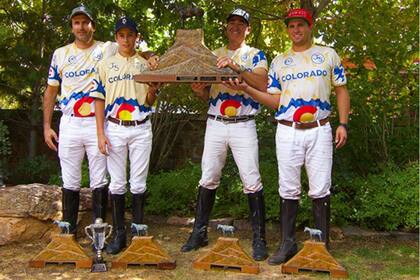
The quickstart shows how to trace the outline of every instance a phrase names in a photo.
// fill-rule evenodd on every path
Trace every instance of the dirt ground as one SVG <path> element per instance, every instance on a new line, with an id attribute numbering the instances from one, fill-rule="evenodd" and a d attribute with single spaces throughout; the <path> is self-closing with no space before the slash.
<path id="1" fill-rule="evenodd" d="M 188 237 L 189 227 L 185 227 L 157 224 L 149 224 L 149 234 L 154 236 L 157 241 L 163 246 L 176 261 L 177 267 L 173 270 L 160 270 L 152 268 L 131 267 L 125 270 L 110 269 L 104 273 L 92 273 L 87 269 L 77 269 L 72 265 L 48 265 L 43 269 L 29 268 L 28 262 L 47 245 L 46 241 L 37 240 L 32 242 L 0 246 L 0 280 L 7 279 L 130 279 L 154 279 L 158 280 L 169 279 L 198 279 L 202 280 L 231 279 L 247 280 L 252 279 L 328 279 L 330 275 L 323 273 L 302 273 L 295 275 L 289 275 L 281 274 L 281 266 L 269 266 L 265 261 L 259 263 L 261 272 L 257 275 L 249 275 L 241 273 L 228 271 L 204 271 L 192 269 L 192 261 L 211 248 L 218 236 L 217 232 L 209 231 L 210 245 L 197 251 L 182 254 L 179 249 Z M 343 264 L 351 275 L 353 270 L 358 268 L 351 263 L 346 264 L 346 252 L 357 246 L 367 246 L 365 241 L 343 240 L 332 242 L 332 248 L 331 252 L 333 256 L 337 255 L 337 260 Z M 246 252 L 251 253 L 251 231 L 242 230 L 234 236 L 240 238 L 240 243 Z M 268 226 L 267 232 L 270 255 L 278 247 L 278 231 Z M 90 249 L 90 242 L 84 238 L 78 241 L 89 255 L 93 255 Z M 104 254 L 110 268 L 110 262 L 116 257 Z M 418 242 L 412 242 L 403 246 L 418 247 Z M 407 277 L 393 279 L 419 279 Z M 360 277 L 350 277 L 355 280 Z M 303 234 L 299 239 L 304 239 Z M 381 269 L 380 266 L 373 269 Z"/>

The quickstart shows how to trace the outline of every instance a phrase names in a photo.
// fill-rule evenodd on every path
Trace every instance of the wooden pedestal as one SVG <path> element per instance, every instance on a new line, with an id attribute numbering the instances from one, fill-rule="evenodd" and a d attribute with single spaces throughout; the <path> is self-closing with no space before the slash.
<path id="1" fill-rule="evenodd" d="M 237 238 L 231 238 L 219 237 L 214 247 L 210 251 L 193 262 L 193 268 L 198 269 L 208 270 L 215 269 L 215 270 L 220 269 L 234 271 L 251 274 L 259 274 L 259 266 L 241 247 Z"/>
<path id="2" fill-rule="evenodd" d="M 230 79 L 234 80 L 241 77 L 237 74 L 220 74 L 198 75 L 193 74 L 189 75 L 167 75 L 159 74 L 161 75 L 155 74 L 139 74 L 134 76 L 134 81 L 142 83 L 154 82 L 171 83 L 194 83 L 198 82 L 211 83 L 223 83 L 223 81 L 227 81 Z"/>
<path id="3" fill-rule="evenodd" d="M 59 264 L 70 263 L 75 264 L 76 268 L 91 268 L 92 264 L 92 259 L 85 253 L 80 245 L 76 241 L 73 234 L 60 234 L 52 237 L 52 241 L 48 244 L 46 248 L 40 252 L 37 256 L 29 262 L 29 266 L 33 268 L 43 268 L 47 264 Z"/>
<path id="4" fill-rule="evenodd" d="M 282 273 L 297 273 L 301 270 L 319 271 L 324 272 L 329 272 L 331 277 L 340 278 L 349 278 L 348 274 L 344 267 L 341 266 L 331 255 L 325 247 L 325 243 L 321 242 L 311 241 L 305 241 L 304 246 L 294 257 L 284 264 L 282 266 Z"/>
<path id="5" fill-rule="evenodd" d="M 134 236 L 129 247 L 114 261 L 112 261 L 112 268 L 121 268 L 125 269 L 129 266 L 133 266 L 154 267 L 160 269 L 175 269 L 176 263 L 160 245 L 153 240 L 153 236 Z"/>

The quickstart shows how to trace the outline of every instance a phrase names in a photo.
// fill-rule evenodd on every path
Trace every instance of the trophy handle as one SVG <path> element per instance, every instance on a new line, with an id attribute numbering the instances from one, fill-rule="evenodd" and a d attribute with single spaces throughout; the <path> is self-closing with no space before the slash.
<path id="1" fill-rule="evenodd" d="M 90 226 L 86 226 L 88 227 L 85 227 L 85 232 L 88 237 L 93 241 L 94 241 L 93 235 L 93 231 L 92 230 Z M 90 229 L 90 231 L 92 234 L 92 235 L 90 235 L 88 229 Z"/>
<path id="2" fill-rule="evenodd" d="M 105 238 L 105 240 L 109 238 L 112 233 L 113 229 L 113 226 L 112 225 L 108 225 L 109 231 Z"/>

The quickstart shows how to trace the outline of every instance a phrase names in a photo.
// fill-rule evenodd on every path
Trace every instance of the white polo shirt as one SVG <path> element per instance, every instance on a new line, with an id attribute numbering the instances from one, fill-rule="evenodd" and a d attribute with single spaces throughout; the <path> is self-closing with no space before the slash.
<path id="1" fill-rule="evenodd" d="M 61 86 L 58 98 L 60 107 L 64 115 L 83 117 L 94 116 L 94 99 L 89 97 L 90 90 L 94 90 L 92 82 L 96 72 L 98 64 L 101 60 L 114 54 L 118 47 L 116 43 L 108 42 L 104 43 L 99 41 L 94 41 L 93 45 L 89 48 L 85 49 L 80 49 L 73 43 L 56 49 L 53 55 L 49 71 L 48 81 L 48 85 L 55 86 Z"/>
<path id="2" fill-rule="evenodd" d="M 243 91 L 235 91 L 221 84 L 215 84 L 211 86 L 209 96 L 209 107 L 208 114 L 228 117 L 250 115 L 254 115 L 258 113 L 260 108 L 260 104 Z M 240 48 L 230 52 L 226 46 L 215 50 L 213 53 L 218 57 L 227 56 L 231 58 L 236 63 L 245 67 L 247 70 L 252 71 L 257 68 L 262 68 L 266 70 L 268 69 L 267 60 L 264 53 L 261 50 L 245 45 Z"/>
<path id="3" fill-rule="evenodd" d="M 347 81 L 346 78 L 344 68 L 338 55 L 332 48 L 314 45 L 302 52 L 295 52 L 291 49 L 275 58 L 272 62 L 269 72 L 269 77 L 268 92 L 274 94 L 281 94 L 279 108 L 275 115 L 276 120 L 285 120 L 299 122 L 311 122 L 329 117 L 331 110 L 330 96 L 332 87 L 345 85 Z"/>

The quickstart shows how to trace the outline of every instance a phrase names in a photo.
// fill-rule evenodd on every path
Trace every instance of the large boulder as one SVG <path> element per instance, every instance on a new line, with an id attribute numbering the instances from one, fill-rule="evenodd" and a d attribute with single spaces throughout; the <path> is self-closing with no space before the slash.
<path id="1" fill-rule="evenodd" d="M 57 186 L 38 184 L 31 184 L 29 185 L 21 185 L 3 188 L 0 188 L 0 224 L 3 224 L 0 228 L 0 245 L 16 242 L 37 239 L 50 236 L 51 232 L 58 232 L 57 227 L 52 225 L 52 220 L 60 220 L 62 216 L 61 188 Z M 83 225 L 90 223 L 86 221 L 91 215 L 91 191 L 88 189 L 81 189 L 79 209 L 79 225 L 81 219 Z"/>

